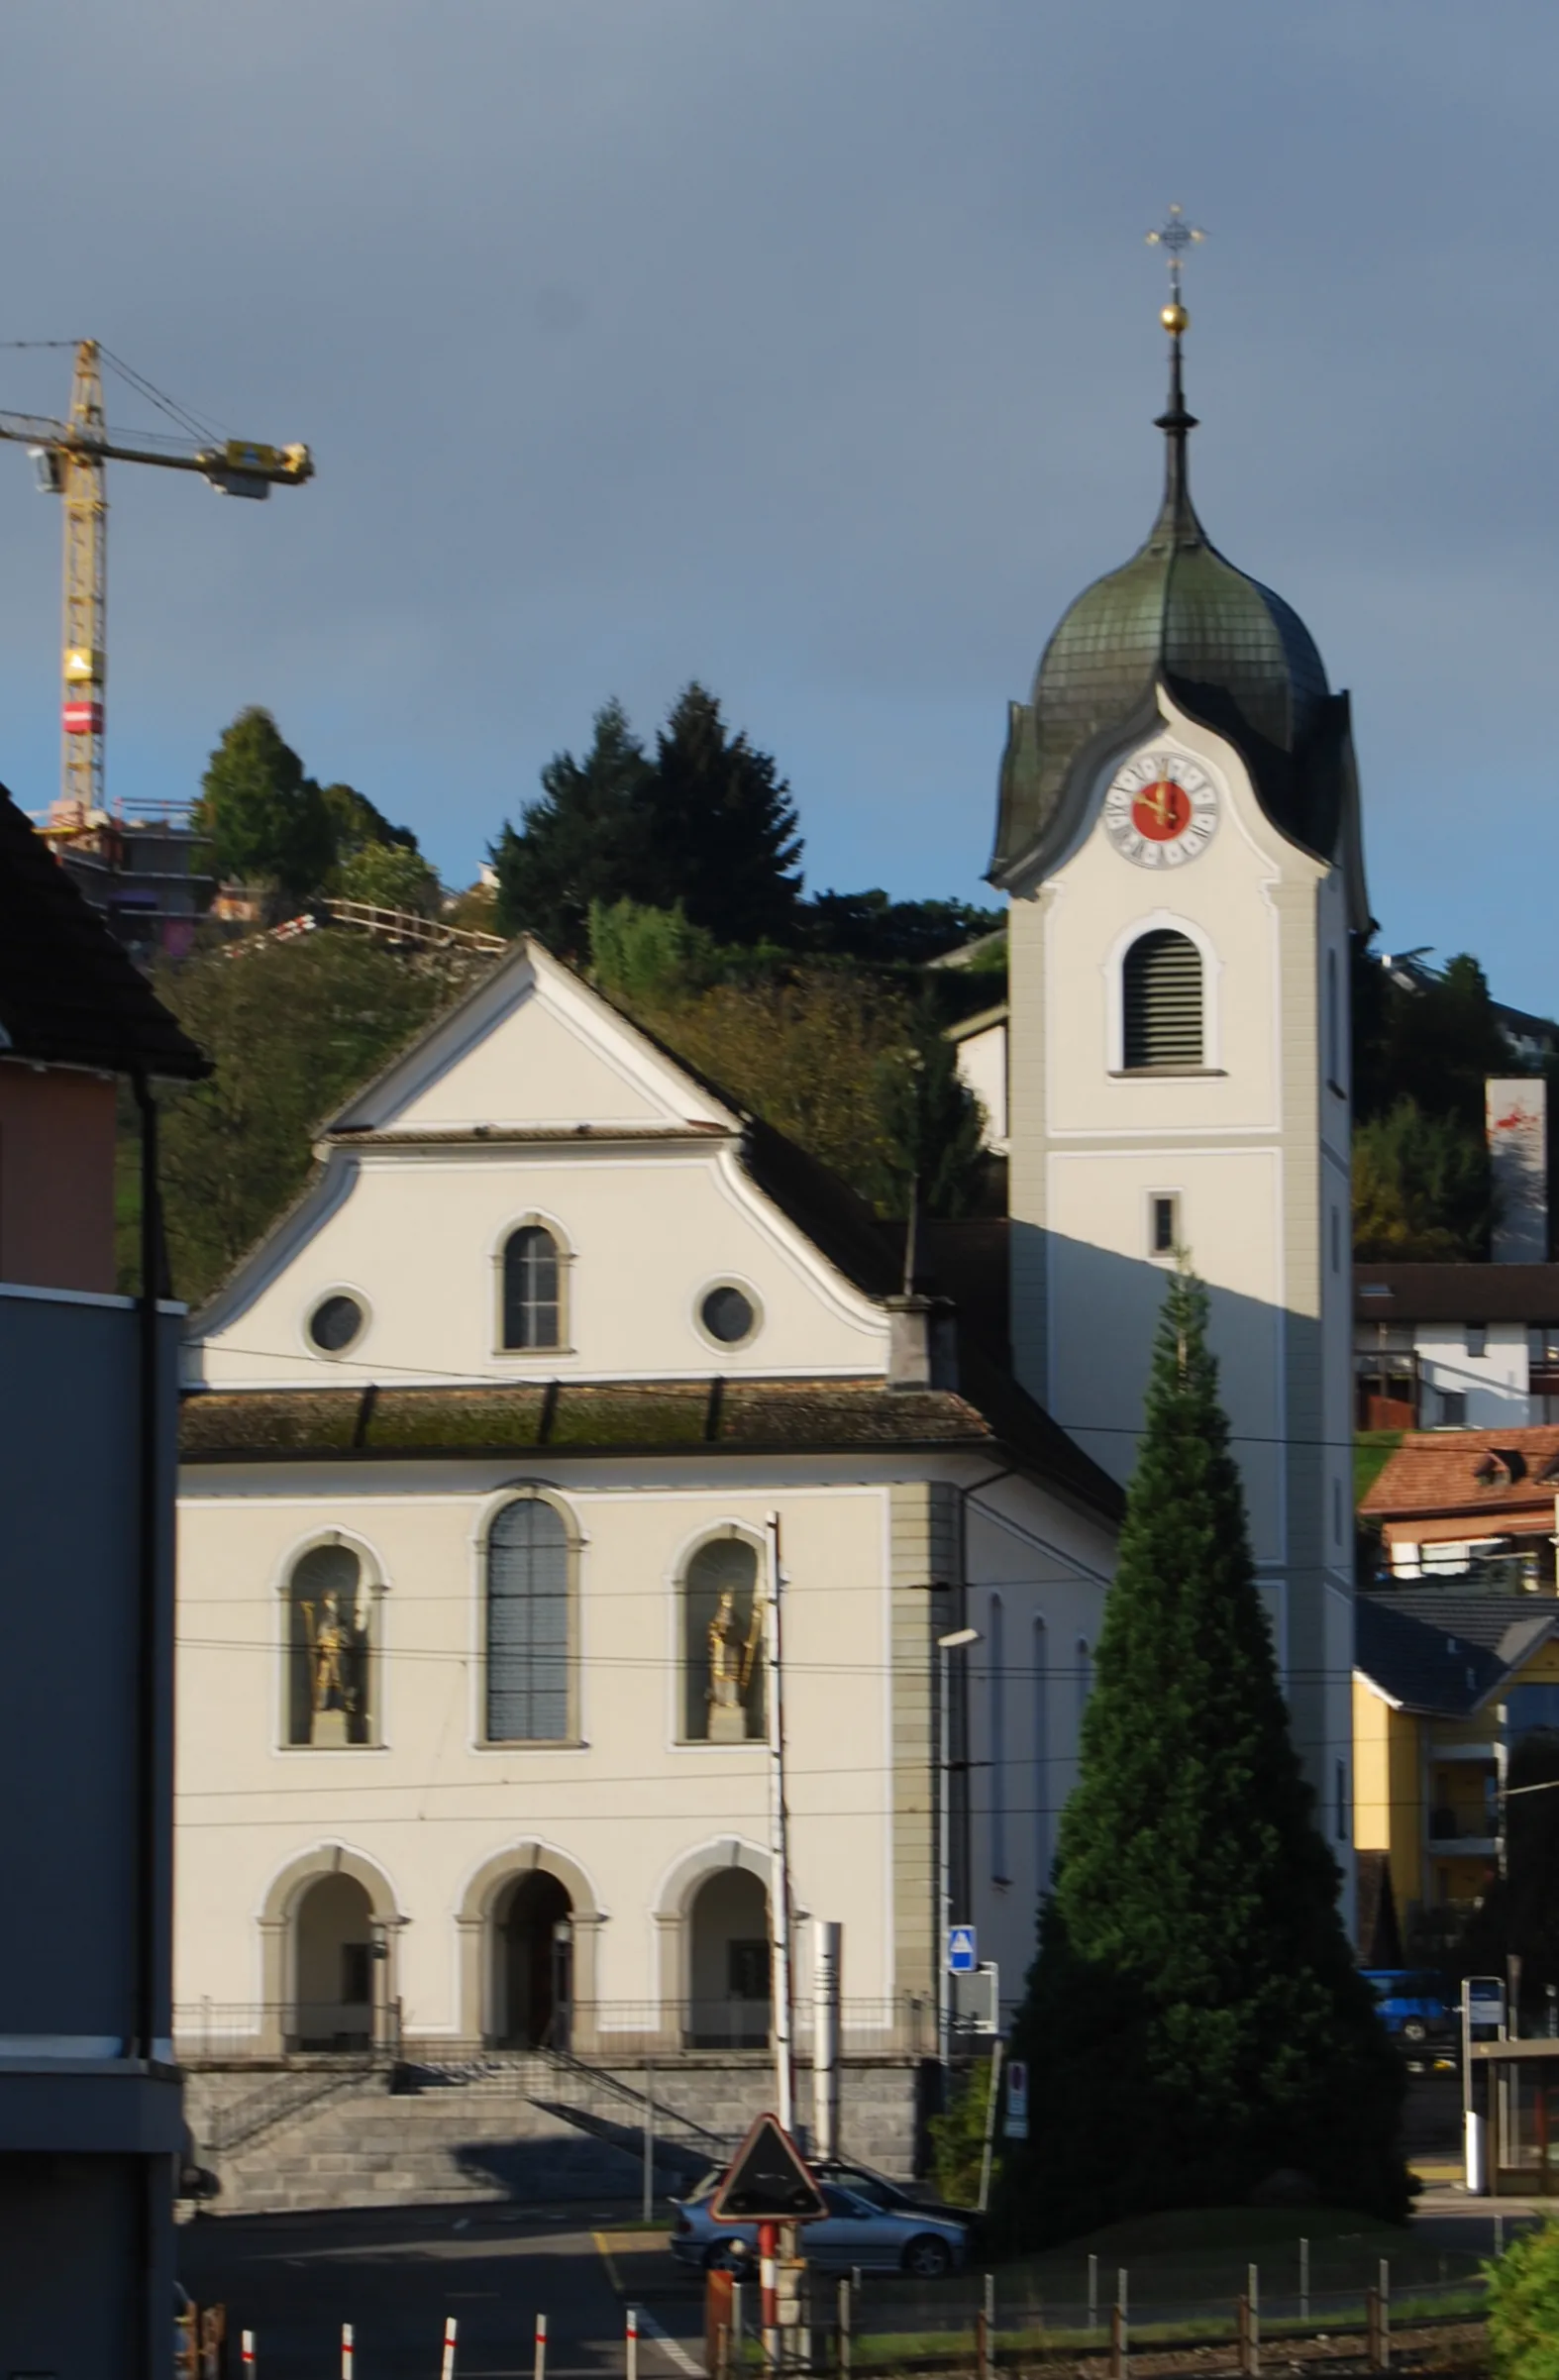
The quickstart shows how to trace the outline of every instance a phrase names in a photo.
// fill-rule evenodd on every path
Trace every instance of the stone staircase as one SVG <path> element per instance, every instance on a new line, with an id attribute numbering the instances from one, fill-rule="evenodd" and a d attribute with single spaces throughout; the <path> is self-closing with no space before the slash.
<path id="1" fill-rule="evenodd" d="M 308 2060 L 264 2073 L 235 2068 L 195 2068 L 186 2073 L 186 2112 L 196 2158 L 220 2183 L 211 2212 L 240 2214 L 487 2201 L 544 2207 L 560 2201 L 634 2200 L 641 2192 L 645 2079 L 642 2069 L 614 2071 L 548 2052 L 389 2070 L 348 2060 Z M 772 2103 L 772 2080 L 762 2060 L 662 2068 L 654 2076 L 657 2195 L 686 2189 L 713 2163 L 723 2163 L 753 2118 Z M 855 2077 L 845 2069 L 845 2135 L 852 2152 L 890 2171 L 908 2172 L 913 2143 L 913 2086 L 909 2071 L 890 2067 Z"/>

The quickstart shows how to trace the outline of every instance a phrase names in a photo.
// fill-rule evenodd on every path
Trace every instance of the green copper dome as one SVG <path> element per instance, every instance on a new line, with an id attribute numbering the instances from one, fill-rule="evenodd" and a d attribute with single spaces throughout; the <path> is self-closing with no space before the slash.
<path id="1" fill-rule="evenodd" d="M 1339 742 L 1347 737 L 1347 698 L 1331 696 L 1318 651 L 1300 619 L 1281 597 L 1230 564 L 1208 541 L 1191 501 L 1186 468 L 1186 441 L 1195 422 L 1183 405 L 1179 338 L 1174 339 L 1170 406 L 1158 423 L 1167 440 L 1166 489 L 1160 512 L 1144 545 L 1125 566 L 1092 583 L 1066 612 L 1040 660 L 1029 704 L 1011 706 L 992 877 L 997 881 L 1040 855 L 1074 808 L 1079 776 L 1092 777 L 1109 740 L 1152 718 L 1155 689 L 1162 685 L 1181 709 L 1231 740 L 1247 762 L 1268 814 L 1289 837 L 1331 857 L 1340 820 Z"/>

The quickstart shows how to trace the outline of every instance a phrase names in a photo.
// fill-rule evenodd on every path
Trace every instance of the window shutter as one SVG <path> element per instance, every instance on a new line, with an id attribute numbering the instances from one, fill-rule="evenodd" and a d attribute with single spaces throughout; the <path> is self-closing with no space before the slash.
<path id="1" fill-rule="evenodd" d="M 529 1497 L 509 1504 L 495 1519 L 488 1539 L 486 1687 L 487 1736 L 494 1741 L 553 1741 L 566 1739 L 569 1727 L 569 1550 L 564 1521 L 550 1503 Z"/>
<path id="2" fill-rule="evenodd" d="M 1203 1061 L 1201 957 L 1196 947 L 1186 935 L 1162 928 L 1141 936 L 1127 952 L 1123 972 L 1123 1064 L 1127 1070 L 1199 1067 Z"/>

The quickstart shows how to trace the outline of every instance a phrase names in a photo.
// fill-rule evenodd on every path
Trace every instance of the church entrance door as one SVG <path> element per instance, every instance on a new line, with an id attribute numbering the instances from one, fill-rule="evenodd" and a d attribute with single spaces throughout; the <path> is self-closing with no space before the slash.
<path id="1" fill-rule="evenodd" d="M 369 1897 L 362 1884 L 345 1873 L 327 1874 L 308 1886 L 298 1904 L 294 1921 L 294 1998 L 287 2028 L 290 2046 L 303 2050 L 333 2051 L 369 2049 L 373 2036 L 373 1942 Z"/>
<path id="2" fill-rule="evenodd" d="M 763 1881 L 745 1870 L 732 1868 L 710 1875 L 698 1889 L 690 1911 L 689 1997 L 684 2031 L 688 2046 L 714 2048 L 762 2047 L 768 2043 L 771 2028 L 769 1904 Z"/>
<path id="3" fill-rule="evenodd" d="M 517 1879 L 498 1903 L 496 1933 L 496 2011 L 500 2045 L 517 2048 L 568 2047 L 572 1998 L 572 1899 L 560 1880 L 539 1869 Z"/>

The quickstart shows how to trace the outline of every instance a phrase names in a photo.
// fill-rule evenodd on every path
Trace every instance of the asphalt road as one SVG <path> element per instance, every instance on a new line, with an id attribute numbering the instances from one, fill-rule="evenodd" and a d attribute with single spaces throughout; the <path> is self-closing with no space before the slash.
<path id="1" fill-rule="evenodd" d="M 533 2379 L 535 2316 L 548 2316 L 547 2380 L 622 2380 L 626 2296 L 644 2307 L 640 2354 L 641 2380 L 688 2380 L 702 2369 L 699 2286 L 681 2277 L 659 2240 L 615 2242 L 609 2235 L 627 2210 L 558 2211 L 481 2206 L 266 2217 L 207 2217 L 181 2229 L 179 2275 L 196 2303 L 225 2303 L 232 2336 L 246 2327 L 256 2333 L 257 2380 L 332 2380 L 341 2371 L 341 2326 L 355 2326 L 355 2380 L 438 2380 L 446 2317 L 458 2321 L 456 2380 Z"/>

